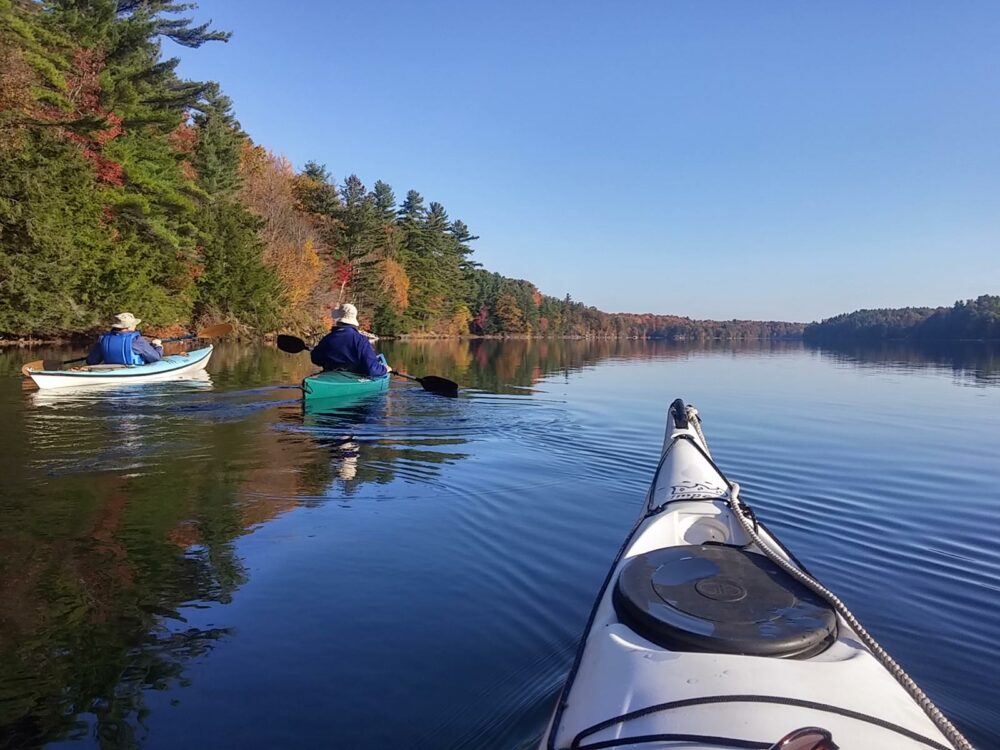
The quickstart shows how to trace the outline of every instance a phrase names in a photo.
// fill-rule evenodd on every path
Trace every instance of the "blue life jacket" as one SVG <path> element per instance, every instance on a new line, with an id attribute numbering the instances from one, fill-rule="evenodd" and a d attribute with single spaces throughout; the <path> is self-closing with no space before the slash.
<path id="1" fill-rule="evenodd" d="M 103 363 L 109 364 L 132 365 L 140 365 L 145 364 L 145 360 L 138 354 L 133 351 L 132 346 L 133 341 L 141 335 L 137 330 L 121 333 L 108 332 L 102 335 L 99 342 L 101 349 Z"/>

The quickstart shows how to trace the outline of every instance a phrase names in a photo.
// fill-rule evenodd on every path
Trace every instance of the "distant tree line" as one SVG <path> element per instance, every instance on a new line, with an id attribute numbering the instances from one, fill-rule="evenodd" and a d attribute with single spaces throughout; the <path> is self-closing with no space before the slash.
<path id="1" fill-rule="evenodd" d="M 957 302 L 951 307 L 882 309 L 862 310 L 840 315 L 806 326 L 802 336 L 807 342 L 824 343 L 837 343 L 855 341 L 911 340 L 920 341 L 973 339 L 984 340 L 1000 340 L 1000 296 L 983 295 L 975 299 Z"/>
<path id="2" fill-rule="evenodd" d="M 681 317 L 605 313 L 570 299 L 542 295 L 533 284 L 486 271 L 472 260 L 473 233 L 461 220 L 451 218 L 443 206 L 410 189 L 400 201 L 389 184 L 378 180 L 369 188 L 354 174 L 336 181 L 323 165 L 311 161 L 299 172 L 283 158 L 252 142 L 233 115 L 232 103 L 215 83 L 184 80 L 176 74 L 178 60 L 164 57 L 160 47 L 168 41 L 193 48 L 230 36 L 182 16 L 192 5 L 171 0 L 0 0 L 0 334 L 55 336 L 90 330 L 104 324 L 111 313 L 129 309 L 157 328 L 227 320 L 246 332 L 267 332 L 282 328 L 313 332 L 329 325 L 328 309 L 338 301 L 353 301 L 362 309 L 362 324 L 380 334 L 592 336 L 688 340 L 792 337 L 801 334 L 801 325 L 780 323 L 696 321 Z"/>
<path id="3" fill-rule="evenodd" d="M 651 314 L 607 313 L 573 300 L 568 294 L 562 299 L 542 294 L 531 282 L 509 278 L 478 268 L 470 270 L 471 295 L 469 299 L 472 315 L 470 333 L 484 335 L 528 334 L 542 336 L 557 336 L 681 340 L 739 340 L 801 337 L 803 326 L 797 323 L 746 321 L 701 321 L 683 317 Z"/>

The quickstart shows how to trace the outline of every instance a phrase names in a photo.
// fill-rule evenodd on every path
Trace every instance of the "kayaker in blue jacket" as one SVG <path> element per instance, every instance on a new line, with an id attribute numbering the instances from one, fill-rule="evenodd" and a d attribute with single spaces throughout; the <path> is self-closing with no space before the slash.
<path id="1" fill-rule="evenodd" d="M 142 321 L 129 312 L 124 312 L 116 315 L 110 331 L 102 335 L 89 352 L 86 361 L 88 365 L 106 364 L 139 365 L 160 361 L 164 355 L 160 339 L 147 340 L 135 328 Z"/>
<path id="2" fill-rule="evenodd" d="M 380 377 L 393 370 L 380 360 L 368 338 L 358 330 L 358 312 L 355 304 L 345 303 L 334 308 L 331 312 L 334 325 L 331 331 L 311 350 L 311 361 L 325 370 L 343 370 L 370 377 Z"/>

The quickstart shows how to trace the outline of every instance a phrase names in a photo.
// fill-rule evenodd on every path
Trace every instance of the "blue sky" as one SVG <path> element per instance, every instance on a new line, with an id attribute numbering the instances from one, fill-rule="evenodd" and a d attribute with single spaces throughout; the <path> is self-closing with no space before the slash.
<path id="1" fill-rule="evenodd" d="M 475 258 L 491 270 L 535 282 L 544 293 L 574 298 L 608 311 L 655 312 L 719 319 L 746 318 L 808 321 L 859 308 L 942 304 L 1000 290 L 1000 2 L 666 2 L 264 2 L 260 0 L 202 0 L 194 17 L 233 32 L 232 42 L 188 51 L 169 44 L 165 52 L 182 56 L 181 75 L 220 82 L 253 140 L 301 165 L 310 158 L 325 164 L 338 180 L 354 172 L 368 185 L 381 178 L 401 197 L 413 187 L 478 233 Z"/>

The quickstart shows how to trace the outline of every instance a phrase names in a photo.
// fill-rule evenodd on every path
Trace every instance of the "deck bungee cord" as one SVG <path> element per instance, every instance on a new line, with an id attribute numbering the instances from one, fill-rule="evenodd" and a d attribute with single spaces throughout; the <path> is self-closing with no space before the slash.
<path id="1" fill-rule="evenodd" d="M 893 723 L 866 714 L 816 702 L 777 696 L 753 695 L 719 695 L 685 699 L 651 706 L 601 722 L 581 731 L 569 746 L 569 750 L 595 750 L 649 742 L 678 741 L 695 741 L 710 742 L 728 747 L 771 748 L 773 743 L 710 735 L 701 735 L 672 733 L 620 738 L 585 744 L 581 744 L 586 737 L 613 726 L 654 713 L 701 705 L 744 703 L 758 703 L 801 707 L 820 712 L 825 712 L 868 723 L 911 739 L 935 750 L 952 750 L 946 746 Z"/>

